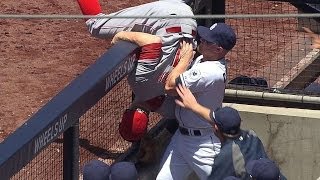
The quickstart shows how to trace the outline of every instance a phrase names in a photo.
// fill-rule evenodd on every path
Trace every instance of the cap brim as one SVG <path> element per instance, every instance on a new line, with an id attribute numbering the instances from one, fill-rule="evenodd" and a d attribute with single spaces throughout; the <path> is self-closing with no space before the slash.
<path id="1" fill-rule="evenodd" d="M 198 26 L 197 28 L 197 32 L 200 37 L 204 39 L 208 42 L 216 44 L 220 44 L 215 40 L 211 38 L 213 37 L 210 37 L 211 32 L 212 33 L 210 29 L 208 27 L 202 26 Z"/>
<path id="2" fill-rule="evenodd" d="M 199 36 L 209 42 L 213 43 L 217 43 L 218 42 L 213 42 L 209 39 L 212 39 L 208 36 L 210 36 L 210 29 L 208 27 L 202 26 L 198 26 L 197 28 L 197 32 Z"/>
<path id="3" fill-rule="evenodd" d="M 197 32 L 200 37 L 202 38 L 206 38 L 209 30 L 209 28 L 204 26 L 198 26 L 197 28 Z"/>

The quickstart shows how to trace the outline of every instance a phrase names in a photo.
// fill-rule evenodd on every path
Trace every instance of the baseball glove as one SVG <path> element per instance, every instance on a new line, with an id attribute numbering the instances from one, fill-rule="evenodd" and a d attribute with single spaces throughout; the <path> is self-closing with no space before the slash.
<path id="1" fill-rule="evenodd" d="M 309 37 L 312 38 L 313 43 L 312 44 L 312 48 L 320 49 L 320 39 L 319 35 L 318 35 L 313 32 L 308 28 L 304 27 L 301 28 L 306 32 L 307 32 Z"/>

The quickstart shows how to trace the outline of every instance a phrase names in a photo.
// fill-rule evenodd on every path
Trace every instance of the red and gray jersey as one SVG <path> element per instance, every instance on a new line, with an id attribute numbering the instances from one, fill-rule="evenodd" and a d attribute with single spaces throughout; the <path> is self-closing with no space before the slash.
<path id="1" fill-rule="evenodd" d="M 128 81 L 131 88 L 135 95 L 134 103 L 139 102 L 143 102 L 165 94 L 164 89 L 164 84 L 168 75 L 177 63 L 179 52 L 179 43 L 182 38 L 186 38 L 193 39 L 194 46 L 196 46 L 195 38 L 197 25 L 195 19 L 189 18 L 163 18 L 159 19 L 153 18 L 106 18 L 100 19 L 98 18 L 88 19 L 86 23 L 92 36 L 100 38 L 110 38 L 120 31 L 125 31 L 144 32 L 159 36 L 161 39 L 161 43 L 148 45 L 143 47 L 138 61 L 136 69 L 131 72 L 128 77 Z M 110 14 L 112 16 L 192 16 L 194 15 L 190 7 L 185 2 L 185 0 L 162 0 L 124 9 L 120 11 Z M 169 106 L 174 107 L 174 101 L 166 98 L 165 102 L 159 110 L 160 112 L 170 108 L 161 108 L 164 106 Z M 171 111 L 167 117 L 174 117 L 174 108 L 171 108 Z M 105 14 L 99 14 L 100 16 Z M 167 103 L 171 105 L 166 105 Z"/>
<path id="2" fill-rule="evenodd" d="M 198 102 L 200 104 L 212 110 L 222 107 L 222 105 L 226 83 L 226 62 L 224 58 L 218 61 L 202 61 L 203 56 L 199 56 L 194 62 L 194 63 L 190 69 L 183 73 L 177 78 L 177 82 L 187 87 L 191 90 Z M 188 128 L 194 128 L 198 129 L 207 128 L 212 129 L 212 125 L 193 112 L 177 105 L 175 112 L 180 126 Z"/>
<path id="3" fill-rule="evenodd" d="M 173 68 L 177 65 L 178 61 L 179 53 L 179 41 L 175 41 L 167 44 L 159 43 L 149 44 L 142 47 L 140 53 L 138 57 L 138 61 L 135 69 L 129 73 L 128 78 L 128 82 L 131 88 L 135 95 L 134 103 L 144 102 L 160 95 L 164 95 L 165 93 L 164 88 L 166 79 L 169 74 Z M 168 118 L 175 118 L 174 111 L 175 104 L 174 99 L 167 96 L 164 102 L 156 112 Z M 174 39 L 175 36 L 169 36 Z M 166 52 L 169 48 L 170 52 Z"/>
<path id="4" fill-rule="evenodd" d="M 159 19 L 155 18 L 91 18 L 86 23 L 90 32 L 94 37 L 103 38 L 111 38 L 117 33 L 121 31 L 128 31 L 143 32 L 161 36 L 169 33 L 173 33 L 190 34 L 195 35 L 196 31 L 196 20 L 189 18 L 163 18 Z M 181 0 L 162 0 L 144 4 L 124 9 L 114 13 L 108 14 L 111 16 L 192 16 L 194 15 L 191 8 Z M 106 14 L 98 14 L 102 16 Z"/>

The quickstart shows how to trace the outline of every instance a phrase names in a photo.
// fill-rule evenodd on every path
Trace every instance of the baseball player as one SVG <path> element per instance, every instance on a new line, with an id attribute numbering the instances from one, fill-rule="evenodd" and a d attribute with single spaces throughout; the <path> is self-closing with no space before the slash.
<path id="1" fill-rule="evenodd" d="M 174 111 L 175 104 L 173 98 L 165 96 L 164 87 L 164 83 L 168 75 L 178 62 L 179 58 L 179 43 L 182 38 L 194 39 L 196 34 L 196 20 L 189 18 L 179 19 L 165 18 L 161 19 L 149 18 L 140 18 L 118 19 L 106 18 L 102 19 L 94 18 L 86 21 L 89 31 L 94 37 L 103 38 L 109 38 L 113 37 L 112 44 L 120 40 L 125 40 L 133 42 L 141 47 L 141 51 L 139 55 L 137 65 L 135 70 L 129 74 L 128 79 L 129 84 L 135 96 L 132 105 L 124 113 L 119 127 L 119 131 L 122 137 L 128 141 L 138 141 L 146 133 L 148 121 L 148 115 L 150 111 L 157 112 L 167 118 L 175 118 Z M 119 16 L 143 16 L 192 16 L 193 12 L 185 0 L 163 0 L 124 9 L 108 15 Z M 101 9 L 98 1 L 90 0 L 78 0 L 81 9 L 84 14 L 102 16 Z M 192 45 L 196 46 L 195 40 Z"/>
<path id="2" fill-rule="evenodd" d="M 178 83 L 189 88 L 195 95 L 197 101 L 207 108 L 215 110 L 221 107 L 223 99 L 226 82 L 226 62 L 224 58 L 227 53 L 235 46 L 236 40 L 236 35 L 231 27 L 224 23 L 215 23 L 210 28 L 202 26 L 197 27 L 197 32 L 202 40 L 197 50 L 203 55 L 196 58 L 191 68 L 188 68 L 194 53 L 191 44 L 186 43 L 182 45 L 189 48 L 182 48 L 186 51 L 180 61 L 168 76 L 165 87 L 167 93 L 171 95 L 176 95 L 177 93 L 175 88 Z M 221 144 L 219 138 L 215 135 L 211 124 L 207 121 L 190 110 L 177 105 L 175 109 L 175 114 L 179 124 L 179 128 L 173 136 L 170 143 L 167 148 L 162 161 L 160 171 L 156 180 L 164 180 L 177 179 L 182 180 L 187 178 L 193 170 L 201 180 L 205 180 L 210 176 L 214 162 L 214 158 L 220 151 Z"/>
<path id="3" fill-rule="evenodd" d="M 161 43 L 161 37 L 145 33 L 137 32 L 128 32 L 122 31 L 115 35 L 111 43 L 115 43 L 120 40 L 124 40 L 133 42 L 140 46 L 141 48 L 138 58 L 136 68 L 128 74 L 128 82 L 135 95 L 134 99 L 129 109 L 127 109 L 123 115 L 119 128 L 119 132 L 124 139 L 128 141 L 137 141 L 141 139 L 147 131 L 148 117 L 148 111 L 157 112 L 166 118 L 173 119 L 175 118 L 174 111 L 175 106 L 174 97 L 166 96 L 164 90 L 164 84 L 169 73 L 178 61 L 180 56 L 178 48 L 166 59 L 163 58 L 163 48 L 167 48 L 167 46 Z"/>
<path id="4" fill-rule="evenodd" d="M 262 158 L 268 158 L 268 156 L 261 141 L 253 130 L 246 131 L 241 129 L 241 118 L 237 110 L 230 107 L 226 107 L 220 108 L 214 112 L 198 103 L 194 96 L 188 88 L 178 85 L 177 91 L 181 99 L 175 102 L 180 106 L 189 109 L 199 115 L 211 124 L 217 137 L 221 140 L 222 146 L 219 154 L 215 157 L 214 164 L 212 168 L 212 172 L 209 178 L 211 180 L 218 180 L 223 179 L 229 176 L 236 176 L 242 179 L 248 179 L 249 177 L 245 167 L 248 163 L 250 161 Z M 282 174 L 280 179 L 286 179 Z M 276 177 L 279 179 L 279 173 Z"/>

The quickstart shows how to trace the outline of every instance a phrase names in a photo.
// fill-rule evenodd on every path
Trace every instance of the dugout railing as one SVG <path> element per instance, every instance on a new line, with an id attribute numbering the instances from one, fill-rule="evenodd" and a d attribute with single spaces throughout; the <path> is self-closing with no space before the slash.
<path id="1" fill-rule="evenodd" d="M 119 141 L 120 136 L 115 134 L 116 126 L 101 124 L 110 119 L 114 119 L 113 124 L 119 120 L 119 116 L 131 99 L 126 82 L 122 78 L 132 69 L 135 56 L 136 46 L 130 43 L 120 42 L 111 48 L 81 75 L 72 82 L 25 123 L 0 144 L 0 171 L 1 179 L 50 179 L 78 179 L 81 166 L 88 159 L 99 157 L 106 159 L 112 157 L 111 163 L 127 150 L 130 144 Z M 280 88 L 251 86 L 250 84 L 238 85 L 228 84 L 225 101 L 278 106 L 289 106 L 314 109 L 319 109 L 319 94 L 309 94 L 301 89 Z M 224 2 L 219 1 L 221 6 L 226 6 L 225 10 L 220 8 L 216 9 L 212 5 L 211 10 L 216 14 L 224 12 L 228 14 L 232 13 L 230 6 L 232 0 Z M 232 52 L 231 59 L 241 58 L 240 55 L 248 53 L 248 51 L 242 51 L 243 46 L 239 46 Z M 235 27 L 240 26 L 246 26 L 244 20 L 240 22 L 235 19 L 226 19 L 226 22 Z M 118 141 L 109 139 L 110 146 L 105 146 L 101 143 L 95 143 L 103 138 L 112 137 Z M 229 79 L 242 75 L 232 66 Z M 315 3 L 319 1 L 288 1 L 284 2 L 299 3 L 304 6 L 308 3 Z M 110 93 L 115 93 L 117 97 L 106 101 L 100 101 Z M 245 40 L 247 33 L 236 28 L 237 33 Z M 247 57 L 254 58 L 260 51 L 251 51 Z M 262 1 L 243 0 L 246 4 L 261 3 Z M 319 76 L 319 70 L 310 69 L 314 76 Z M 84 123 L 93 123 L 94 127 L 81 127 Z M 255 72 L 253 73 L 248 72 L 246 75 L 250 77 L 260 75 Z M 88 140 L 81 134 L 87 132 L 92 139 Z M 109 111 L 105 109 L 113 105 L 117 111 Z M 87 152 L 85 160 L 80 155 L 84 153 L 84 148 Z M 264 77 L 268 82 L 273 81 L 277 82 L 270 77 Z M 213 20 L 200 23 L 210 24 Z M 105 133 L 102 137 L 97 131 Z M 312 61 L 318 61 L 317 57 Z M 114 147 L 117 151 L 111 151 Z M 315 63 L 317 68 L 319 63 Z"/>
<path id="2" fill-rule="evenodd" d="M 51 143 L 58 139 L 61 134 L 63 134 L 63 179 L 78 179 L 79 175 L 79 118 L 95 104 L 108 92 L 133 68 L 135 59 L 135 51 L 138 46 L 125 42 L 119 42 L 111 48 L 81 75 L 73 81 L 63 90 L 11 135 L 0 144 L 0 169 L 1 179 L 8 179 L 20 170 L 27 164 Z"/>

